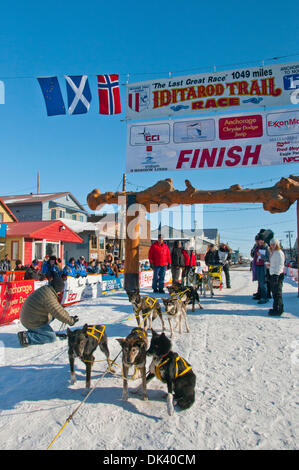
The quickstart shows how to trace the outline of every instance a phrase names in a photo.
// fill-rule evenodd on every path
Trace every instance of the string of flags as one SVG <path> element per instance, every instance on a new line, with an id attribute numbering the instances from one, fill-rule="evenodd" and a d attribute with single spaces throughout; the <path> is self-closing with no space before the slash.
<path id="1" fill-rule="evenodd" d="M 77 114 L 86 114 L 89 110 L 92 96 L 87 75 L 80 75 L 76 76 L 65 76 L 67 96 L 67 110 L 70 115 Z M 112 74 L 108 75 L 97 75 L 99 107 L 99 114 L 109 115 L 121 113 L 121 106 L 119 82 L 119 78 L 118 74 Z M 45 103 L 48 116 L 61 115 L 66 114 L 66 108 L 57 75 L 51 77 L 38 77 L 37 79 L 41 88 Z"/>

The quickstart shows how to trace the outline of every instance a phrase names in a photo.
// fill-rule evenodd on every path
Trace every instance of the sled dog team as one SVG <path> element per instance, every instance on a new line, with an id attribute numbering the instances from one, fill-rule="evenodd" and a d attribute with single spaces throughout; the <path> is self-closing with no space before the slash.
<path id="1" fill-rule="evenodd" d="M 118 338 L 117 340 L 121 346 L 122 358 L 123 391 L 122 398 L 125 402 L 128 398 L 128 374 L 131 367 L 135 369 L 134 378 L 141 378 L 141 384 L 131 392 L 141 394 L 144 400 L 148 400 L 147 391 L 147 384 L 155 377 L 167 385 L 167 410 L 169 415 L 174 414 L 174 404 L 183 410 L 192 406 L 195 399 L 195 391 L 196 377 L 189 363 L 177 353 L 172 351 L 172 342 L 165 334 L 165 325 L 162 314 L 161 305 L 157 299 L 147 296 L 142 297 L 139 292 L 134 293 L 128 293 L 129 300 L 132 304 L 137 324 L 126 338 Z M 85 324 L 82 329 L 73 330 L 67 329 L 69 359 L 72 385 L 76 381 L 74 369 L 74 361 L 77 356 L 86 366 L 86 388 L 90 387 L 92 365 L 95 359 L 93 354 L 98 346 L 105 355 L 108 366 L 108 371 L 115 373 L 108 348 L 108 339 L 104 325 L 89 325 Z M 170 296 L 162 299 L 169 325 L 171 339 L 175 330 L 179 325 L 179 333 L 182 334 L 182 322 L 184 318 L 186 333 L 190 332 L 187 317 L 187 305 L 192 303 L 192 311 L 195 311 L 195 301 L 202 308 L 196 287 L 183 287 L 179 284 L 174 284 L 168 288 Z M 152 329 L 152 322 L 159 316 L 162 328 L 162 334 L 158 333 Z M 146 361 L 148 355 L 153 359 L 146 373 Z M 152 333 L 150 344 L 147 332 L 147 321 Z M 175 321 L 175 327 L 171 324 Z"/>

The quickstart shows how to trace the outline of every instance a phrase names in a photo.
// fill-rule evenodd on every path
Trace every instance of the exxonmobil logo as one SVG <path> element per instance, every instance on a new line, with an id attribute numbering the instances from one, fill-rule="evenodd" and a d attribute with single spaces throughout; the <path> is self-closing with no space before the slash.
<path id="1" fill-rule="evenodd" d="M 272 127 L 279 128 L 287 126 L 288 127 L 299 125 L 299 119 L 295 118 L 288 118 L 290 119 L 280 121 L 276 120 L 277 121 L 268 121 L 268 127 Z"/>

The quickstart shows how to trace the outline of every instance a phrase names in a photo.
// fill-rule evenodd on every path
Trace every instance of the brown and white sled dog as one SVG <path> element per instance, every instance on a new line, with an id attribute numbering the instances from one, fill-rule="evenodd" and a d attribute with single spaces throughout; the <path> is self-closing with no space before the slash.
<path id="1" fill-rule="evenodd" d="M 184 318 L 186 328 L 186 332 L 190 332 L 189 325 L 188 327 L 187 312 L 186 314 L 187 309 L 188 299 L 186 294 L 180 296 L 176 296 L 174 295 L 170 298 L 166 299 L 162 298 L 165 308 L 165 312 L 167 313 L 170 330 L 170 337 L 173 337 L 174 330 L 179 324 L 179 333 L 182 334 L 182 319 Z M 173 330 L 172 323 L 173 320 L 177 321 Z"/>
<path id="2" fill-rule="evenodd" d="M 148 399 L 146 389 L 146 351 L 148 347 L 148 343 L 147 334 L 145 330 L 141 328 L 133 328 L 129 335 L 125 338 L 117 338 L 117 340 L 120 344 L 122 348 L 122 359 L 123 381 L 123 390 L 122 399 L 127 402 L 128 396 L 128 372 L 131 367 L 135 367 L 135 371 L 140 372 L 142 380 L 142 391 L 143 399 L 146 400 Z"/>
<path id="3" fill-rule="evenodd" d="M 147 318 L 149 321 L 149 328 L 152 329 L 152 322 L 159 316 L 162 325 L 162 329 L 164 332 L 165 328 L 164 322 L 163 320 L 161 307 L 157 299 L 147 296 L 142 298 L 138 292 L 128 293 L 129 301 L 133 304 L 134 311 L 138 326 L 142 326 L 147 331 Z"/>

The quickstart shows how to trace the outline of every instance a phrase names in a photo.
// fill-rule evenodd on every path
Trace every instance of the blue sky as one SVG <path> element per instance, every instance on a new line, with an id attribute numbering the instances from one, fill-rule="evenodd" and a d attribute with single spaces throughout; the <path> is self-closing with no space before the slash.
<path id="1" fill-rule="evenodd" d="M 1 6 L 0 51 L 0 80 L 5 81 L 6 95 L 5 105 L 0 105 L 1 195 L 36 192 L 37 171 L 40 171 L 40 192 L 71 191 L 81 203 L 86 204 L 86 196 L 92 189 L 99 188 L 102 192 L 120 190 L 122 175 L 125 171 L 126 144 L 125 103 L 125 86 L 121 85 L 122 115 L 102 116 L 98 114 L 96 75 L 103 73 L 119 73 L 122 85 L 126 82 L 128 74 L 130 83 L 155 78 L 165 78 L 170 71 L 173 77 L 185 74 L 212 71 L 214 65 L 220 70 L 228 70 L 242 66 L 252 66 L 276 63 L 269 58 L 289 56 L 275 62 L 299 61 L 298 35 L 299 4 L 295 2 L 285 5 L 277 1 L 215 1 L 208 4 L 192 0 L 188 2 L 155 0 L 148 2 L 56 1 L 49 2 L 16 0 Z M 260 228 L 272 228 L 278 238 L 287 244 L 285 230 L 292 230 L 295 242 L 296 234 L 296 209 L 294 205 L 288 212 L 279 215 L 266 212 L 259 205 L 204 205 L 204 227 L 210 228 L 218 227 L 222 239 L 247 254 Z M 237 183 L 250 187 L 272 186 L 283 176 L 299 173 L 298 164 L 244 169 L 162 172 L 156 177 L 146 174 L 128 174 L 127 190 L 133 190 L 154 184 L 159 179 L 173 177 L 175 188 L 184 189 L 184 180 L 189 179 L 198 189 L 221 189 Z M 56 75 L 61 82 L 62 92 L 66 96 L 63 80 L 65 74 L 88 74 L 93 98 L 89 113 L 85 115 L 48 117 L 36 76 Z"/>

